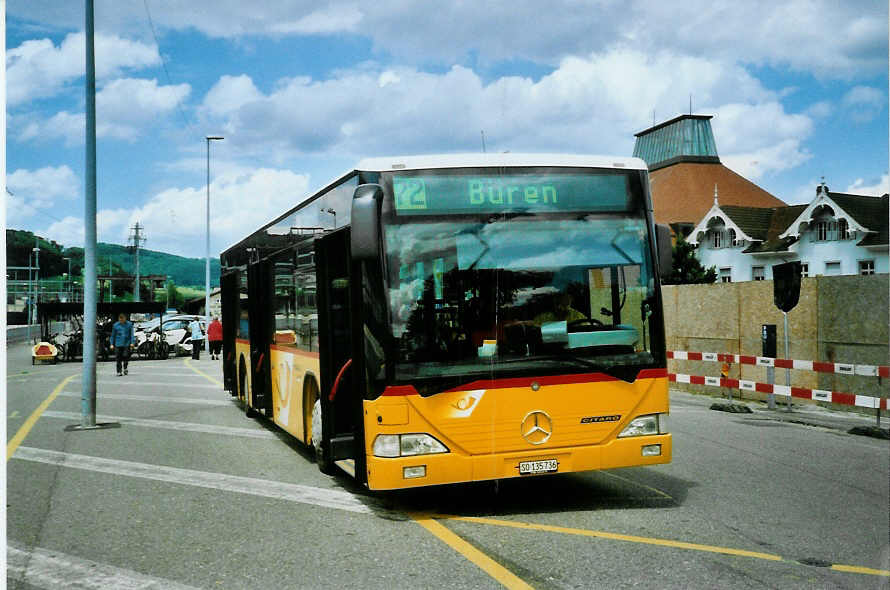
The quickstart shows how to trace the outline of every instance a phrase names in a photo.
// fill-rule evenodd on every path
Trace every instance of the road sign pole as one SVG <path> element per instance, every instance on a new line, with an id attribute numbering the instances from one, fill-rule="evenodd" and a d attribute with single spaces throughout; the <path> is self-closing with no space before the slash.
<path id="1" fill-rule="evenodd" d="M 789 333 L 787 313 L 793 309 L 799 302 L 801 282 L 801 272 L 802 266 L 799 261 L 793 261 L 772 266 L 773 279 L 774 303 L 783 313 L 784 335 L 784 353 L 786 361 L 791 358 L 789 350 Z M 790 388 L 790 367 L 786 367 L 786 374 L 785 385 Z M 786 407 L 786 412 L 791 412 L 792 400 L 789 392 Z"/>
<path id="2" fill-rule="evenodd" d="M 784 331 L 784 351 L 785 359 L 790 359 L 789 346 L 789 333 L 787 313 L 783 311 Z M 786 367 L 785 376 L 785 385 L 790 387 L 790 368 Z M 789 391 L 789 395 L 787 401 L 786 411 L 791 412 L 791 396 Z"/>

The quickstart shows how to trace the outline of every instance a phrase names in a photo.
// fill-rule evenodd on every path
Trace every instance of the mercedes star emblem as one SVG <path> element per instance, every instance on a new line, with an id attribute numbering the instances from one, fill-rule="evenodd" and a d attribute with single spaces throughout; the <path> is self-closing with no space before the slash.
<path id="1" fill-rule="evenodd" d="M 528 413 L 521 423 L 521 434 L 525 440 L 534 445 L 539 445 L 545 443 L 551 436 L 553 429 L 551 418 L 543 411 L 537 410 Z"/>

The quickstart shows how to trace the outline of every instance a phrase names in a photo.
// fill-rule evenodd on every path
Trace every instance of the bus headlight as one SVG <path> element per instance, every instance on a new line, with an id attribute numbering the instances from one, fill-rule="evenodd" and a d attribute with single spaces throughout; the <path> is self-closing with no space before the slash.
<path id="1" fill-rule="evenodd" d="M 373 444 L 373 455 L 379 457 L 400 457 L 400 450 L 399 435 L 391 435 L 383 434 L 377 436 Z"/>
<path id="2" fill-rule="evenodd" d="M 373 455 L 379 457 L 389 457 L 412 456 L 442 453 L 447 453 L 448 449 L 440 442 L 428 434 L 420 433 L 398 435 L 388 434 L 377 435 L 373 444 Z"/>
<path id="3" fill-rule="evenodd" d="M 666 418 L 667 414 L 652 414 L 638 417 L 632 420 L 622 431 L 618 436 L 621 437 L 629 437 L 662 434 L 667 433 L 667 423 Z"/>

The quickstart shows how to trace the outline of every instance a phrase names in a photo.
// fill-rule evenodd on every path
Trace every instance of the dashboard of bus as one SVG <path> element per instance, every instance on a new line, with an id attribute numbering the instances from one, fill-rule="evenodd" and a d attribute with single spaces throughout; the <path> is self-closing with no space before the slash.
<path id="1" fill-rule="evenodd" d="M 429 384 L 420 391 L 435 392 L 437 383 L 526 375 L 605 372 L 632 381 L 640 369 L 664 366 L 663 327 L 652 255 L 650 231 L 638 183 L 625 171 L 529 170 L 504 169 L 396 174 L 384 179 L 389 201 L 384 206 L 384 244 L 391 350 L 390 372 L 396 383 Z"/>

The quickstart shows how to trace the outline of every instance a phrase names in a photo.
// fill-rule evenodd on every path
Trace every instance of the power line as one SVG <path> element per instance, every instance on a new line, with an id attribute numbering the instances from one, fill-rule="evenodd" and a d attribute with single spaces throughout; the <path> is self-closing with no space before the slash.
<path id="1" fill-rule="evenodd" d="M 164 72 L 169 85 L 174 86 L 168 70 L 167 65 L 162 52 L 160 46 L 148 5 L 148 0 L 143 0 L 145 10 L 152 35 L 158 49 L 159 56 L 161 60 Z M 189 122 L 182 108 L 180 101 L 177 98 L 176 105 L 178 110 L 188 128 L 193 132 L 196 130 L 194 128 Z"/>
<path id="2" fill-rule="evenodd" d="M 39 213 L 48 217 L 58 222 L 63 222 L 63 220 L 56 217 L 39 208 L 35 207 L 33 209 L 34 213 Z M 6 186 L 6 192 L 11 196 L 17 196 Z"/>

